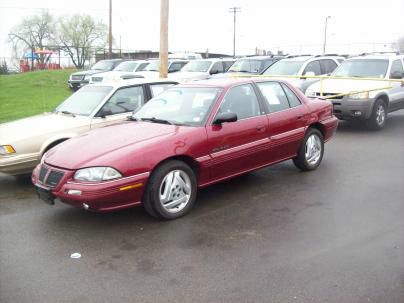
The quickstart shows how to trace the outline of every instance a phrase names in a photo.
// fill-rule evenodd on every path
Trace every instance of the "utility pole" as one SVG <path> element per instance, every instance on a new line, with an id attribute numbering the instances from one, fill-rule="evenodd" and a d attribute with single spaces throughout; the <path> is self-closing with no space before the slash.
<path id="1" fill-rule="evenodd" d="M 168 68 L 168 26 L 169 4 L 169 0 L 160 0 L 160 48 L 159 57 L 160 61 L 159 74 L 160 78 L 167 78 Z"/>
<path id="2" fill-rule="evenodd" d="M 323 56 L 326 52 L 326 45 L 327 35 L 327 31 L 328 19 L 332 18 L 330 17 L 332 16 L 327 16 L 325 19 L 325 23 L 324 36 L 323 51 Z"/>
<path id="3" fill-rule="evenodd" d="M 112 57 L 112 0 L 109 0 L 109 36 L 108 40 L 109 44 L 109 53 L 108 58 L 111 59 Z"/>
<path id="4" fill-rule="evenodd" d="M 235 57 L 235 53 L 236 39 L 236 14 L 242 11 L 240 7 L 231 7 L 230 9 L 229 7 L 229 12 L 232 13 L 233 13 L 233 46 L 233 57 Z"/>

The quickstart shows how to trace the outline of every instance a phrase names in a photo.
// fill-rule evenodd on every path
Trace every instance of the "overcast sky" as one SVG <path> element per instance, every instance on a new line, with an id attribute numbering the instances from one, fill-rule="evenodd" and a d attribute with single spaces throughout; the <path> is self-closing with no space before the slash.
<path id="1" fill-rule="evenodd" d="M 326 16 L 331 16 L 328 23 L 327 52 L 349 52 L 362 51 L 359 47 L 351 45 L 362 43 L 368 48 L 376 48 L 385 43 L 388 48 L 399 36 L 404 35 L 404 0 L 366 1 L 341 0 L 337 1 L 319 0 L 297 0 L 281 1 L 259 0 L 170 0 L 169 25 L 169 51 L 209 51 L 232 54 L 233 40 L 233 16 L 228 12 L 228 8 L 234 6 L 241 7 L 241 12 L 237 16 L 237 39 L 236 54 L 253 54 L 256 47 L 274 51 L 281 49 L 291 52 L 321 52 L 324 35 L 324 21 Z M 123 49 L 137 50 L 141 49 L 159 50 L 159 10 L 160 0 L 113 0 L 113 34 L 118 46 L 120 37 Z M 56 16 L 85 13 L 89 14 L 108 23 L 108 0 L 71 0 L 67 1 L 25 0 L 0 0 L 0 57 L 9 57 L 11 45 L 7 43 L 7 36 L 11 28 L 24 17 L 37 13 L 41 7 L 47 9 Z"/>

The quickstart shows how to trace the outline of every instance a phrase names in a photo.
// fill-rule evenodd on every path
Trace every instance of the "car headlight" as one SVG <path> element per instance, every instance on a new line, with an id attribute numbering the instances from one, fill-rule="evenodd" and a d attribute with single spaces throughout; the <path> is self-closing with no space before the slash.
<path id="1" fill-rule="evenodd" d="M 1 145 L 0 148 L 0 155 L 6 156 L 4 155 L 10 155 L 16 153 L 15 149 L 10 145 Z"/>
<path id="2" fill-rule="evenodd" d="M 350 99 L 368 99 L 369 97 L 369 92 L 363 92 L 359 93 L 351 92 L 349 96 Z"/>
<path id="3" fill-rule="evenodd" d="M 89 167 L 91 168 L 87 168 L 81 169 L 76 171 L 73 178 L 74 180 L 83 181 L 94 181 L 92 182 L 106 181 L 114 179 L 121 178 L 122 176 L 120 172 L 119 172 L 115 169 L 111 167 Z"/>
<path id="4" fill-rule="evenodd" d="M 316 93 L 315 91 L 311 89 L 307 89 L 305 93 L 306 96 L 309 97 L 316 97 Z"/>

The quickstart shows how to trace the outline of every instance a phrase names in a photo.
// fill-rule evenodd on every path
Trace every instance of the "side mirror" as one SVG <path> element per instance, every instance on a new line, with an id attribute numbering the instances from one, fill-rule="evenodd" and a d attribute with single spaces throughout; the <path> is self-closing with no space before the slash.
<path id="1" fill-rule="evenodd" d="M 217 115 L 216 119 L 214 120 L 213 124 L 219 124 L 231 122 L 236 122 L 237 120 L 237 114 L 236 114 L 232 112 L 225 112 L 227 113 L 222 113 Z"/>
<path id="2" fill-rule="evenodd" d="M 216 69 L 212 69 L 210 72 L 211 75 L 219 73 L 220 72 Z"/>
<path id="3" fill-rule="evenodd" d="M 403 74 L 403 73 L 396 71 L 397 72 L 393 72 L 390 76 L 391 79 L 402 79 L 404 75 Z"/>
<path id="4" fill-rule="evenodd" d="M 315 76 L 315 73 L 311 71 L 306 71 L 308 72 L 305 72 L 304 76 Z"/>
<path id="5" fill-rule="evenodd" d="M 99 117 L 104 118 L 109 115 L 112 115 L 113 114 L 111 110 L 104 108 L 103 108 L 97 113 L 96 117 Z"/>

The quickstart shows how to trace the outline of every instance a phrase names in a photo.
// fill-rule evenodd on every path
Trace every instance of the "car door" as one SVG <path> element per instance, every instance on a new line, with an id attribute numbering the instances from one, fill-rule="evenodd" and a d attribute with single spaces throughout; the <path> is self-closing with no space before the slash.
<path id="1" fill-rule="evenodd" d="M 258 82 L 257 85 L 264 98 L 268 111 L 267 117 L 269 125 L 268 136 L 270 140 L 270 145 L 269 162 L 279 161 L 295 155 L 304 137 L 306 124 L 308 119 L 306 107 L 289 87 L 283 83 L 275 81 Z"/>
<path id="2" fill-rule="evenodd" d="M 118 122 L 123 121 L 134 111 L 141 107 L 145 102 L 145 90 L 143 85 L 138 85 L 134 86 L 124 87 L 117 90 L 104 104 L 92 120 L 91 125 L 91 129 L 117 123 Z"/>
<path id="3" fill-rule="evenodd" d="M 396 110 L 402 108 L 404 108 L 404 88 L 401 83 L 397 82 L 390 82 L 389 85 L 393 87 L 389 90 L 389 100 L 390 104 L 389 105 L 390 110 Z M 389 75 L 389 78 L 392 78 L 393 74 L 400 73 L 404 76 L 404 70 L 403 66 L 402 61 L 401 59 L 397 59 L 392 62 L 392 63 Z"/>
<path id="4" fill-rule="evenodd" d="M 215 117 L 222 113 L 231 112 L 237 114 L 237 122 L 223 123 L 219 125 L 211 123 L 207 128 L 208 142 L 213 165 L 211 172 L 212 179 L 218 179 L 254 168 L 265 163 L 265 156 L 269 141 L 267 137 L 268 123 L 263 107 L 259 100 L 252 84 L 242 84 L 229 89 L 222 101 Z"/>

